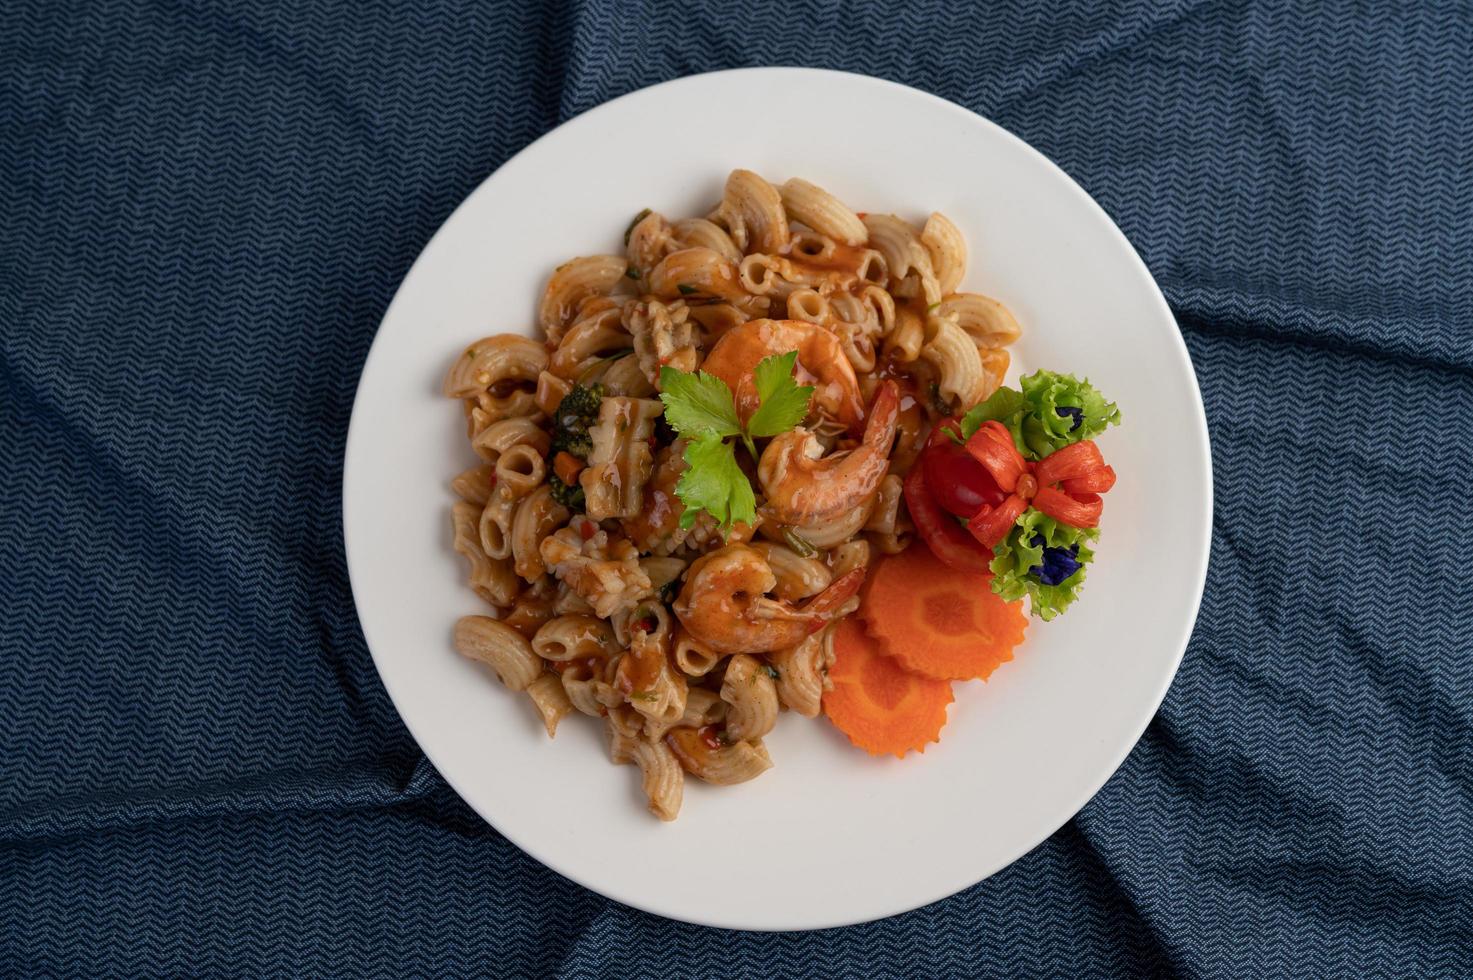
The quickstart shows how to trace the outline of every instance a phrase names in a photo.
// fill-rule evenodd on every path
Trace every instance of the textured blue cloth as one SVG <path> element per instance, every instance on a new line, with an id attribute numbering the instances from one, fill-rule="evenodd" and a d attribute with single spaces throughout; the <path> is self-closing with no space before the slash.
<path id="1" fill-rule="evenodd" d="M 0 975 L 280 973 L 650 975 L 1473 975 L 1473 586 L 1469 576 L 1473 421 L 1473 13 L 1466 4 L 1069 3 L 1032 5 L 747 3 L 506 5 L 4 2 L 0 15 Z M 680 74 L 758 63 L 812 64 L 877 74 L 935 92 L 995 119 L 1059 162 L 1116 218 L 1162 285 L 1187 339 L 1207 403 L 1218 492 L 1211 574 L 1194 640 L 1160 715 L 1115 779 L 1061 832 L 1003 873 L 937 906 L 867 926 L 807 935 L 726 934 L 672 923 L 601 900 L 524 857 L 460 803 L 418 753 L 377 680 L 353 613 L 342 553 L 339 500 L 342 447 L 358 372 L 388 300 L 431 233 L 482 178 L 541 132 L 609 98 Z"/>

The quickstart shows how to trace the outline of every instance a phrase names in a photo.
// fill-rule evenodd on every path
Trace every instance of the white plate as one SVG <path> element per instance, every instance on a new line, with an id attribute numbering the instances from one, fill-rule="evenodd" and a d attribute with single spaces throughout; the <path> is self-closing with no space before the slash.
<path id="1" fill-rule="evenodd" d="M 420 746 L 455 790 L 503 835 L 550 868 L 615 900 L 675 919 L 733 928 L 781 930 L 839 926 L 906 911 L 951 895 L 1006 866 L 1042 841 L 1085 804 L 1122 762 L 1164 697 L 1188 640 L 1203 587 L 1209 550 L 1211 477 L 1205 416 L 1185 345 L 1146 267 L 1102 209 L 1047 159 L 996 125 L 936 97 L 880 80 L 835 72 L 772 68 L 706 74 L 660 85 L 610 102 L 554 130 L 509 161 L 466 200 L 425 248 L 385 316 L 362 375 L 347 443 L 343 500 L 347 555 L 359 617 L 385 686 Z M 609 764 L 598 724 L 576 715 L 549 742 L 528 702 L 452 651 L 449 633 L 458 616 L 485 610 L 465 585 L 466 568 L 450 546 L 448 480 L 472 463 L 459 406 L 438 396 L 445 369 L 467 344 L 488 333 L 533 330 L 535 302 L 551 269 L 571 256 L 616 251 L 631 215 L 646 206 L 676 217 L 705 214 L 734 166 L 779 179 L 799 175 L 826 187 L 858 210 L 893 212 L 916 220 L 941 209 L 965 232 L 973 258 L 964 286 L 1002 298 L 1026 327 L 1015 353 L 1018 363 L 1087 375 L 1123 408 L 1125 423 L 1101 440 L 1120 482 L 1107 498 L 1101 545 L 1081 601 L 1060 621 L 1032 624 L 1020 656 L 983 683 L 959 684 L 941 744 L 903 760 L 869 758 L 822 721 L 786 714 L 768 742 L 776 767 L 752 783 L 723 789 L 689 780 L 679 821 L 664 825 L 645 812 L 636 769 Z"/>

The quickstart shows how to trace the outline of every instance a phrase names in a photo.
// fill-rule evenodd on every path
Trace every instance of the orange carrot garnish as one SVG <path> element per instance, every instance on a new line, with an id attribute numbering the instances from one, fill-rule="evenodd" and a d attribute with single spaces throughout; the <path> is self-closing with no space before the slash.
<path id="1" fill-rule="evenodd" d="M 941 563 L 926 547 L 912 546 L 901 554 L 883 559 L 871 573 L 869 586 L 859 613 L 870 635 L 905 668 L 919 674 L 941 680 L 985 679 L 997 666 L 1012 659 L 1012 649 L 1023 640 L 1026 621 L 1021 602 L 1006 603 L 992 591 L 990 581 L 980 574 L 960 572 Z"/>
<path id="2" fill-rule="evenodd" d="M 901 758 L 910 750 L 924 751 L 926 744 L 937 741 L 946 720 L 946 710 L 953 699 L 950 683 L 912 674 L 882 652 L 877 642 L 869 636 L 853 615 L 838 623 L 833 637 L 835 658 L 828 675 L 833 687 L 823 695 L 824 710 L 831 721 L 855 745 L 874 755 L 891 754 Z"/>

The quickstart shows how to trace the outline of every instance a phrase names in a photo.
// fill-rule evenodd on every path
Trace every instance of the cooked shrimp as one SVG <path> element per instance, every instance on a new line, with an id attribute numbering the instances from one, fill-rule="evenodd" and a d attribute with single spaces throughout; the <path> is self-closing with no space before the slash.
<path id="1" fill-rule="evenodd" d="M 863 403 L 857 379 L 838 336 L 823 327 L 805 321 L 760 319 L 746 322 L 726 332 L 712 348 L 700 368 L 725 381 L 734 393 L 738 414 L 744 422 L 756 411 L 760 403 L 754 376 L 756 365 L 766 357 L 797 351 L 796 377 L 799 383 L 815 386 L 812 403 L 856 433 L 863 420 Z"/>
<path id="2" fill-rule="evenodd" d="M 889 466 L 889 454 L 896 430 L 899 402 L 897 385 L 886 380 L 876 392 L 860 447 L 823 458 L 822 448 L 814 434 L 800 427 L 772 439 L 762 454 L 757 473 L 767 500 L 766 508 L 780 523 L 796 525 L 813 524 L 833 520 L 862 506 L 873 497 Z"/>
<path id="3" fill-rule="evenodd" d="M 833 618 L 847 600 L 856 594 L 864 578 L 864 569 L 856 569 L 842 576 L 801 607 L 765 595 L 776 587 L 777 578 L 759 552 L 745 545 L 728 545 L 697 560 L 690 566 L 684 586 L 673 607 L 685 629 L 699 641 L 720 654 L 759 653 L 792 647 Z"/>

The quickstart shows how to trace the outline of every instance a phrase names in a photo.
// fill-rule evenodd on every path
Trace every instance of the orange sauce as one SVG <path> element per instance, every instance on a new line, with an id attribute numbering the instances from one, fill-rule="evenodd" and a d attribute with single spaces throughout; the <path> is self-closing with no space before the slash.
<path id="1" fill-rule="evenodd" d="M 620 661 L 618 668 L 617 688 L 626 695 L 651 691 L 660 679 L 661 672 L 665 665 L 665 653 L 658 644 L 644 642 L 634 644 Z"/>
<path id="2" fill-rule="evenodd" d="M 510 612 L 501 621 L 519 632 L 522 636 L 530 641 L 540 627 L 552 618 L 553 612 L 551 599 L 525 598 L 519 600 Z"/>
<path id="3" fill-rule="evenodd" d="M 790 258 L 797 263 L 820 269 L 832 269 L 854 274 L 871 250 L 862 246 L 851 246 L 835 242 L 831 251 L 826 255 L 815 255 L 804 252 L 795 252 Z"/>
<path id="4" fill-rule="evenodd" d="M 895 381 L 900 391 L 900 409 L 897 419 L 897 437 L 891 453 L 892 467 L 903 476 L 913 465 L 915 459 L 923 447 L 930 428 L 925 403 L 918 382 L 907 363 L 897 360 L 893 352 L 877 361 L 873 377 Z"/>
<path id="5" fill-rule="evenodd" d="M 591 656 L 586 658 L 563 661 L 547 661 L 548 667 L 557 673 L 561 674 L 576 666 L 584 666 L 590 678 L 602 677 L 606 659 L 600 656 Z"/>

